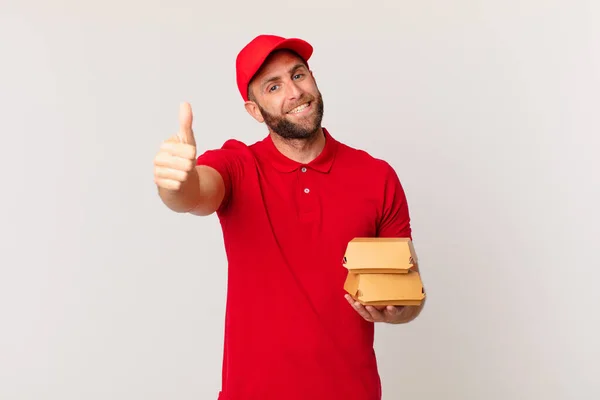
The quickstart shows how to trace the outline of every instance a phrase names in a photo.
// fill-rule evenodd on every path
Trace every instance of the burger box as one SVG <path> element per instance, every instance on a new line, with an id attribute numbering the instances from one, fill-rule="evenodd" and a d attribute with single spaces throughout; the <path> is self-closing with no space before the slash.
<path id="1" fill-rule="evenodd" d="M 343 266 L 349 270 L 343 289 L 363 305 L 383 306 L 390 305 L 398 306 L 409 305 L 420 305 L 425 295 L 420 275 L 416 270 L 418 263 L 417 258 L 412 241 L 408 238 L 356 238 L 349 242 L 343 260 Z"/>
<path id="2" fill-rule="evenodd" d="M 350 241 L 346 249 L 344 257 L 344 264 L 347 269 L 354 273 L 373 273 L 396 274 L 407 274 L 417 263 L 417 258 L 412 241 L 408 238 L 383 238 L 359 237 Z"/>
<path id="3" fill-rule="evenodd" d="M 391 305 L 394 306 L 416 306 L 420 305 L 425 297 L 424 292 L 418 272 L 412 271 L 406 274 L 355 274 L 349 270 L 344 288 L 354 299 L 359 301 L 362 305 L 383 306 Z"/>

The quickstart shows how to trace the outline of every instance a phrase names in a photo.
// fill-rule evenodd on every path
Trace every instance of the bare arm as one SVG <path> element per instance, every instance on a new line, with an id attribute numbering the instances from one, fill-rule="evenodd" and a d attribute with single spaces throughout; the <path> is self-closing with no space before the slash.
<path id="1" fill-rule="evenodd" d="M 181 188 L 175 191 L 158 186 L 159 195 L 164 204 L 173 211 L 183 213 L 188 212 L 195 215 L 204 216 L 213 214 L 219 207 L 224 197 L 225 192 L 225 188 L 223 180 L 219 172 L 210 166 L 198 165 L 190 173 L 189 179 L 182 183 Z"/>
<path id="2" fill-rule="evenodd" d="M 192 129 L 192 113 L 189 104 L 183 103 L 180 110 L 180 129 L 178 133 L 164 142 L 154 160 L 154 180 L 157 186 L 159 195 L 164 204 L 173 211 L 182 213 L 187 212 L 197 215 L 209 215 L 215 212 L 223 200 L 225 192 L 225 187 L 223 179 L 218 171 L 212 167 L 201 165 L 196 165 L 196 143 Z"/>
<path id="3" fill-rule="evenodd" d="M 424 307 L 426 301 L 425 297 L 419 306 L 410 306 L 396 307 L 397 311 L 395 317 L 390 319 L 391 320 L 386 322 L 393 324 L 401 324 L 408 323 L 416 319 L 419 315 Z M 393 309 L 388 310 L 393 313 Z"/>

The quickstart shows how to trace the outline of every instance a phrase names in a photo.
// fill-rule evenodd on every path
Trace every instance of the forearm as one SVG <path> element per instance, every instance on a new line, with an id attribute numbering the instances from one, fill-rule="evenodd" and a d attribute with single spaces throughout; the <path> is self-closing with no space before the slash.
<path id="1" fill-rule="evenodd" d="M 177 190 L 171 190 L 160 187 L 158 187 L 158 193 L 161 199 L 166 206 L 173 211 L 181 213 L 188 212 L 198 204 L 200 197 L 200 187 L 198 174 L 194 169 L 190 173 L 190 177 L 184 182 L 182 182 L 180 188 Z"/>
<path id="2" fill-rule="evenodd" d="M 216 211 L 222 200 L 224 195 L 224 186 L 223 181 L 219 173 L 213 168 L 206 166 L 196 166 L 189 174 L 189 178 L 184 182 L 182 182 L 181 187 L 176 191 L 159 188 L 159 195 L 166 206 L 176 212 L 183 213 L 187 212 L 198 215 L 209 215 Z"/>
<path id="3" fill-rule="evenodd" d="M 418 317 L 423 309 L 425 304 L 425 300 L 424 298 L 420 305 L 416 306 L 403 306 L 400 308 L 400 312 L 397 318 L 393 323 L 398 324 L 403 324 L 408 323 L 412 321 Z"/>

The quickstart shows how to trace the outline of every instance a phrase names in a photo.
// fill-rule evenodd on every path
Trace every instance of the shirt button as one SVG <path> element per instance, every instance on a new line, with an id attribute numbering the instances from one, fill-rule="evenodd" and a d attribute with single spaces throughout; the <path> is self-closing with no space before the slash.
<path id="1" fill-rule="evenodd" d="M 307 194 L 311 191 L 307 188 L 305 188 L 304 191 L 304 193 L 308 193 Z"/>
<path id="2" fill-rule="evenodd" d="M 306 172 L 307 170 L 307 168 L 306 167 L 302 167 L 301 170 L 302 172 Z"/>

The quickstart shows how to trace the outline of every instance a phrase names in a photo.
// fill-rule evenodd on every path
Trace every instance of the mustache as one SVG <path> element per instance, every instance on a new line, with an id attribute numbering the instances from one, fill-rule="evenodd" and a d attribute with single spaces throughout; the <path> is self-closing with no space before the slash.
<path id="1" fill-rule="evenodd" d="M 312 102 L 317 99 L 313 96 L 309 94 L 305 94 L 297 101 L 285 111 L 287 113 L 301 105 L 310 102 Z"/>

